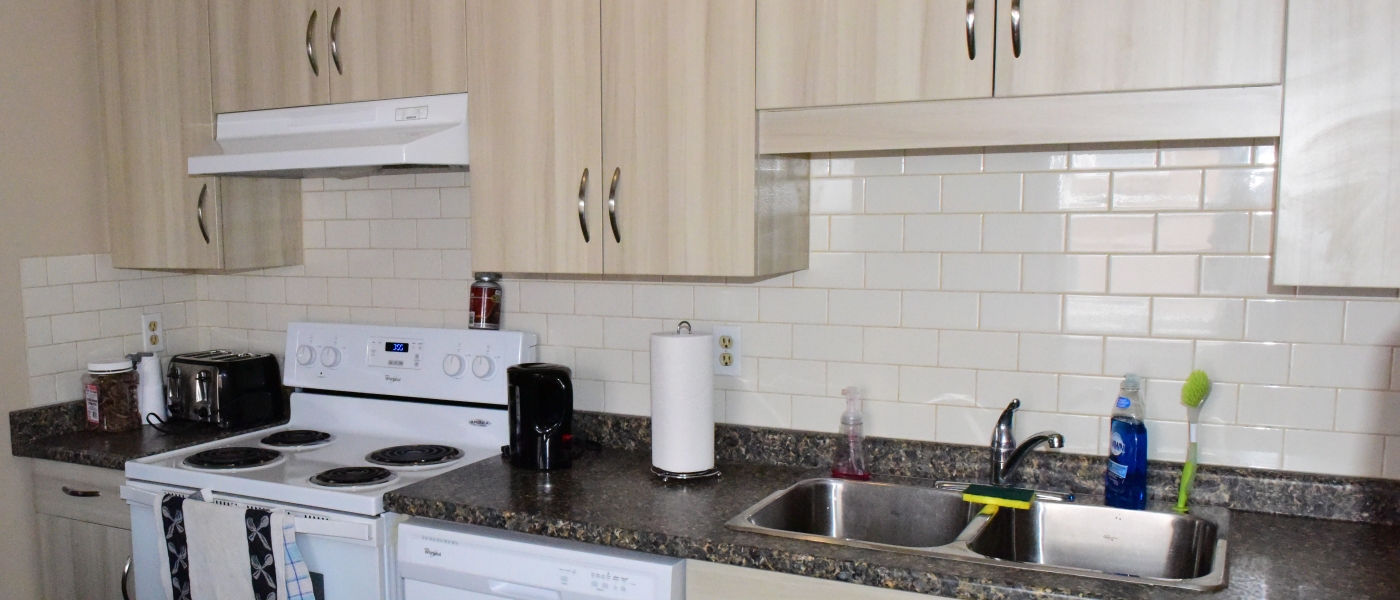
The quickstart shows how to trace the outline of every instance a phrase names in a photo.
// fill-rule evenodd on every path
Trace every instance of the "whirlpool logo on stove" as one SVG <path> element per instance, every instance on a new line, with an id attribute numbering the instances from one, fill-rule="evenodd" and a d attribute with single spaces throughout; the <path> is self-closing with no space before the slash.
<path id="1" fill-rule="evenodd" d="M 392 383 L 396 383 L 401 381 L 401 377 L 386 374 L 384 377 L 387 382 Z"/>

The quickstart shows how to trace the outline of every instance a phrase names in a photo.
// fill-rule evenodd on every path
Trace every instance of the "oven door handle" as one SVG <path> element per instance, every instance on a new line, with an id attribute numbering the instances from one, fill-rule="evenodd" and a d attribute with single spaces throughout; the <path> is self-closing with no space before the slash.
<path id="1" fill-rule="evenodd" d="M 294 515 L 294 526 L 297 533 L 302 534 L 365 541 L 373 540 L 373 532 L 370 524 L 362 523 L 334 521 L 325 519 Z M 123 485 L 120 489 L 122 499 L 131 502 L 153 507 L 157 506 L 162 498 L 162 494 L 152 492 Z M 234 498 L 219 498 L 226 501 L 241 505 L 245 504 Z"/>

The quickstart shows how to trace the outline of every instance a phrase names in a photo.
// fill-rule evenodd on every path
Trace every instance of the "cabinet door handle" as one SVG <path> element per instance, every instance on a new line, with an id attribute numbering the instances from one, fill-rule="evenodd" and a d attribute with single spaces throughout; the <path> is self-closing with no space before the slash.
<path id="1" fill-rule="evenodd" d="M 1014 57 L 1019 57 L 1021 54 L 1021 10 L 1020 8 L 1021 0 L 1011 0 L 1011 35 Z"/>
<path id="2" fill-rule="evenodd" d="M 129 556 L 122 571 L 121 582 L 121 591 L 123 600 L 131 600 L 128 589 L 133 558 Z"/>
<path id="3" fill-rule="evenodd" d="M 976 52 L 975 33 L 975 4 L 976 0 L 967 0 L 966 5 L 966 40 L 969 60 L 974 60 Z"/>
<path id="4" fill-rule="evenodd" d="M 211 239 L 207 229 L 204 217 L 204 208 L 207 195 L 207 184 L 203 184 L 197 202 L 196 212 L 197 222 L 200 232 L 206 244 L 211 243 Z"/>
<path id="5" fill-rule="evenodd" d="M 314 29 L 317 18 L 317 11 L 313 10 L 309 18 L 307 27 L 305 40 L 307 56 L 314 75 L 319 77 L 319 67 L 315 53 L 314 40 Z"/>
<path id="6" fill-rule="evenodd" d="M 341 8 L 337 7 L 333 15 L 330 33 L 330 49 L 332 58 L 338 74 L 343 75 L 343 70 L 338 50 L 338 34 L 341 12 Z"/>
<path id="7" fill-rule="evenodd" d="M 585 243 L 589 243 L 591 239 L 586 216 L 586 193 L 589 174 L 589 169 L 585 168 L 582 173 L 578 195 L 578 205 L 579 219 L 582 235 Z"/>
<path id="8" fill-rule="evenodd" d="M 609 218 L 614 236 L 616 242 L 620 243 L 620 233 L 617 221 L 617 203 L 616 198 L 618 185 L 620 177 L 620 167 L 616 168 L 611 180 L 608 204 Z"/>
<path id="9" fill-rule="evenodd" d="M 63 486 L 61 489 L 65 494 L 74 497 L 81 497 L 85 498 L 90 497 L 98 497 L 101 495 L 100 491 L 80 490 L 76 490 L 67 486 Z"/>

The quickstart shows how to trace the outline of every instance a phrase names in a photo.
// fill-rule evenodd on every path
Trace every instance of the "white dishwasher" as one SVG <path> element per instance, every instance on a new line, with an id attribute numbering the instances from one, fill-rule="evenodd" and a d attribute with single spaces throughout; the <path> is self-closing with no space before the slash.
<path id="1" fill-rule="evenodd" d="M 417 518 L 399 525 L 396 557 L 404 600 L 485 600 L 501 598 L 520 600 L 680 600 L 684 598 L 684 560 L 495 529 Z"/>

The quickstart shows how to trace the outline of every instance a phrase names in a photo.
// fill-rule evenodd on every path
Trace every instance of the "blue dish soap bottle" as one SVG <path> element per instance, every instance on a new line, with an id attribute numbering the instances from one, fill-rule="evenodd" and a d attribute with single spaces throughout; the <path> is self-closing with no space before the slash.
<path id="1" fill-rule="evenodd" d="M 1110 436 L 1110 451 L 1105 477 L 1105 504 L 1114 507 L 1141 510 L 1146 507 L 1147 447 L 1147 432 L 1145 426 L 1145 406 L 1141 398 L 1141 381 L 1137 375 L 1128 373 L 1120 386 L 1120 392 L 1112 413 Z"/>

